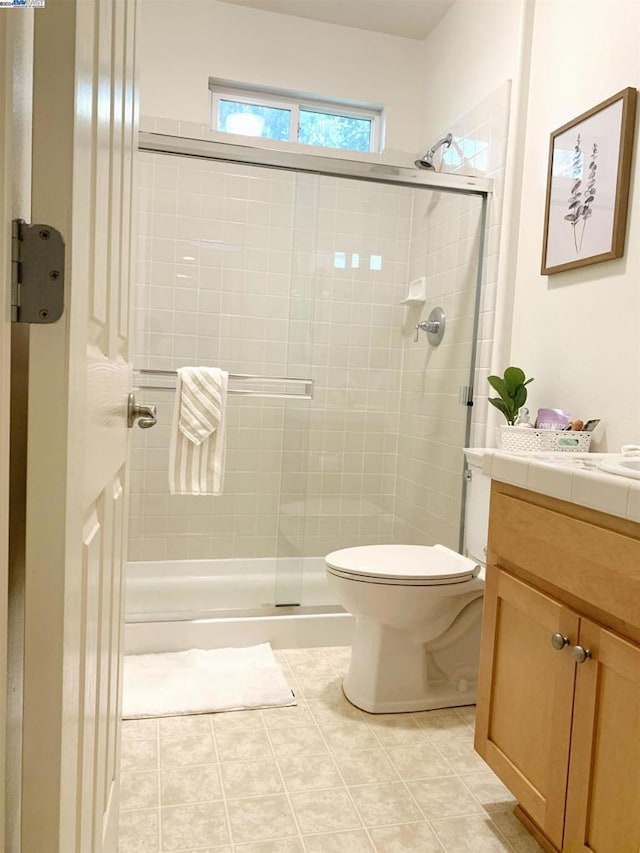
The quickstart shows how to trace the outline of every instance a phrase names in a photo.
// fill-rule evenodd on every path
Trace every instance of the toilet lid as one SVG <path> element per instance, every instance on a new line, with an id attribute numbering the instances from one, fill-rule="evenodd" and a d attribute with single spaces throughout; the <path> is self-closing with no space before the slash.
<path id="1" fill-rule="evenodd" d="M 424 585 L 454 583 L 469 580 L 478 575 L 480 568 L 475 562 L 441 545 L 429 546 L 399 545 L 374 545 L 354 547 L 335 551 L 324 557 L 329 570 L 344 576 L 353 576 L 363 580 L 369 579 L 373 581 Z"/>

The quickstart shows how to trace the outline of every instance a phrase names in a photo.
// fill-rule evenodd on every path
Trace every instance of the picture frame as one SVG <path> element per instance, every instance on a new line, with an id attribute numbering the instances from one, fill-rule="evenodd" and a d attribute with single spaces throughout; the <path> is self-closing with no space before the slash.
<path id="1" fill-rule="evenodd" d="M 541 274 L 550 275 L 620 257 L 624 254 L 628 200 L 634 136 L 637 89 L 628 87 L 553 131 L 550 136 Z"/>

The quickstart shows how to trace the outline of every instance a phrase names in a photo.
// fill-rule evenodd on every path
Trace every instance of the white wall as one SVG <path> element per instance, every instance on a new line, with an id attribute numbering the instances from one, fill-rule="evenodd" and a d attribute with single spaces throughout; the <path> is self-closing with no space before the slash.
<path id="1" fill-rule="evenodd" d="M 329 24 L 206 0 L 141 0 L 139 29 L 141 114 L 206 124 L 210 122 L 210 102 L 208 80 L 210 76 L 383 105 L 386 109 L 387 127 L 386 148 L 412 152 L 421 146 L 419 106 L 423 82 L 421 67 L 422 42 L 409 39 Z"/>
<path id="2" fill-rule="evenodd" d="M 522 19 L 524 7 L 524 0 L 458 0 L 422 44 L 422 76 L 424 80 L 422 131 L 422 143 L 427 149 L 442 131 L 472 109 L 506 81 L 516 79 L 519 73 Z"/>
<path id="3" fill-rule="evenodd" d="M 636 128 L 635 163 L 632 171 L 626 250 L 623 258 L 547 277 L 540 275 L 549 133 L 626 86 L 640 87 L 640 5 L 635 0 L 608 2 L 588 0 L 539 0 L 535 7 L 529 100 L 525 146 L 511 360 L 536 379 L 529 391 L 532 407 L 562 407 L 581 419 L 600 417 L 607 421 L 606 437 L 597 449 L 617 451 L 622 443 L 640 440 L 640 249 L 639 230 L 640 200 L 640 174 L 637 166 L 639 137 Z"/>

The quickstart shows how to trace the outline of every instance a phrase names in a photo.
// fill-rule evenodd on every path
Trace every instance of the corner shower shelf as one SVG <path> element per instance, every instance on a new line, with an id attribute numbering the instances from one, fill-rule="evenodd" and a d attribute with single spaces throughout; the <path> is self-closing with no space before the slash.
<path id="1" fill-rule="evenodd" d="M 314 380 L 310 379 L 283 377 L 273 377 L 245 374 L 234 374 L 230 372 L 228 394 L 265 398 L 272 398 L 312 400 L 314 395 Z M 134 369 L 135 390 L 176 391 L 177 370 Z M 233 387 L 239 384 L 252 387 Z"/>
<path id="2" fill-rule="evenodd" d="M 407 305 L 423 305 L 426 300 L 426 279 L 424 276 L 409 282 L 407 297 L 401 300 L 400 304 Z"/>

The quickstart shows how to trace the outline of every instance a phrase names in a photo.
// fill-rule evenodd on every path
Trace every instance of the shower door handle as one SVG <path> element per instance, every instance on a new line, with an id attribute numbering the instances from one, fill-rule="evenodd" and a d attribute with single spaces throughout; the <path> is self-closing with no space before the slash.
<path id="1" fill-rule="evenodd" d="M 138 404 L 135 399 L 135 395 L 132 391 L 128 397 L 127 420 L 128 427 L 132 428 L 137 420 L 139 428 L 146 429 L 151 428 L 157 424 L 157 410 L 156 405 L 150 404 Z"/>

